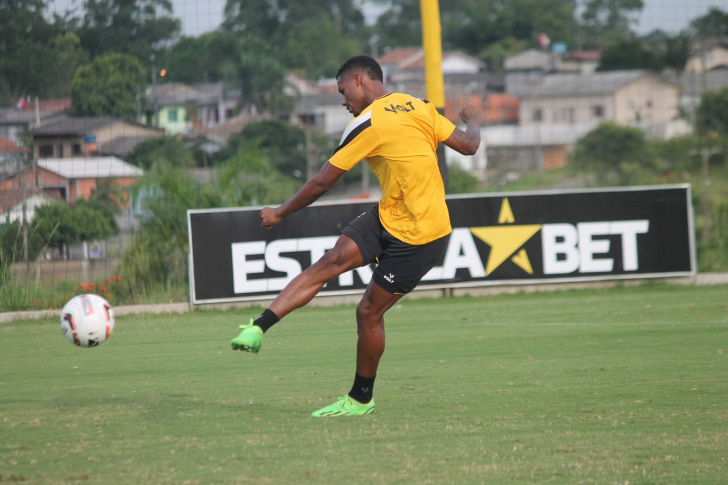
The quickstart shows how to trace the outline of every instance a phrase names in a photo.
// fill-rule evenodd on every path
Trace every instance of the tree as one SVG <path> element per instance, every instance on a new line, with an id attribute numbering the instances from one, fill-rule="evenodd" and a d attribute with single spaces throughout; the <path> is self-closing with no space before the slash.
<path id="1" fill-rule="evenodd" d="M 475 55 L 492 45 L 509 38 L 534 44 L 541 33 L 545 33 L 552 39 L 574 45 L 574 33 L 577 29 L 577 24 L 574 16 L 575 4 L 574 0 L 512 0 L 505 2 L 498 0 L 453 0 L 448 2 L 440 2 L 440 11 L 442 28 L 443 46 L 448 49 L 460 49 Z M 376 30 L 381 39 L 381 44 L 386 46 L 421 45 L 422 39 L 420 5 L 419 0 L 394 0 L 389 2 L 390 7 L 377 21 Z"/>
<path id="2" fill-rule="evenodd" d="M 707 14 L 692 21 L 691 26 L 695 33 L 702 37 L 719 41 L 721 41 L 728 38 L 728 12 L 724 12 L 717 8 L 711 8 Z"/>
<path id="3" fill-rule="evenodd" d="M 44 95 L 56 80 L 55 63 L 54 39 L 60 32 L 60 26 L 47 20 L 46 12 L 46 3 L 42 0 L 2 0 L 0 4 L 0 104 L 13 104 L 21 97 L 28 94 Z"/>
<path id="4" fill-rule="evenodd" d="M 56 246 L 74 244 L 84 241 L 103 239 L 118 232 L 118 228 L 113 227 L 105 213 L 82 201 L 74 207 L 61 202 L 41 206 L 37 208 L 32 223 L 32 228 L 42 240 L 45 246 Z"/>
<path id="5" fill-rule="evenodd" d="M 231 158 L 241 151 L 256 150 L 263 150 L 273 166 L 282 173 L 288 176 L 299 176 L 306 173 L 306 160 L 305 149 L 306 137 L 304 131 L 281 120 L 264 120 L 246 125 L 241 132 L 230 137 L 226 151 L 227 157 Z"/>
<path id="6" fill-rule="evenodd" d="M 607 71 L 637 69 L 646 69 L 658 72 L 662 71 L 665 65 L 658 53 L 644 45 L 639 39 L 633 38 L 634 39 L 621 40 L 612 45 L 602 54 L 598 71 Z"/>
<path id="7" fill-rule="evenodd" d="M 127 157 L 128 162 L 146 170 L 156 163 L 160 162 L 177 167 L 189 167 L 194 165 L 192 154 L 183 141 L 171 136 L 165 136 L 163 137 L 151 138 L 137 145 L 134 149 Z"/>
<path id="8" fill-rule="evenodd" d="M 75 113 L 80 116 L 110 116 L 136 118 L 139 110 L 144 108 L 145 74 L 144 69 L 138 60 L 131 56 L 123 54 L 113 54 L 97 57 L 92 63 L 80 67 L 76 73 L 72 85 L 72 102 Z"/>
<path id="9" fill-rule="evenodd" d="M 631 127 L 621 126 L 611 122 L 605 122 L 588 133 L 578 141 L 572 158 L 578 167 L 594 171 L 601 183 L 614 183 L 625 185 L 640 181 L 645 174 L 653 172 L 657 167 L 657 158 L 654 148 L 648 143 L 642 130 Z"/>
<path id="10" fill-rule="evenodd" d="M 716 91 L 707 91 L 703 93 L 700 104 L 697 109 L 696 114 L 696 128 L 701 135 L 728 135 L 728 86 Z"/>
<path id="11" fill-rule="evenodd" d="M 58 35 L 53 39 L 54 67 L 53 81 L 47 90 L 47 94 L 52 97 L 66 97 L 71 95 L 72 89 L 72 82 L 76 72 L 79 67 L 88 61 L 88 53 L 80 46 L 80 39 L 78 35 L 71 31 L 66 31 Z"/>
<path id="12" fill-rule="evenodd" d="M 24 245 L 21 221 L 17 220 L 12 222 L 0 223 L 0 266 L 24 260 L 23 244 Z M 28 244 L 29 260 L 34 260 L 38 255 L 42 248 L 42 240 L 35 229 L 31 227 L 28 233 Z"/>
<path id="13" fill-rule="evenodd" d="M 631 31 L 630 25 L 633 21 L 635 14 L 639 13 L 644 5 L 643 0 L 586 0 L 582 14 L 582 26 L 583 30 L 581 42 L 583 48 L 602 48 L 630 35 Z"/>
<path id="14" fill-rule="evenodd" d="M 311 0 L 227 0 L 223 29 L 237 34 L 241 38 L 243 55 L 238 65 L 275 68 L 274 62 L 263 63 L 260 57 L 261 48 L 269 60 L 273 59 L 284 68 L 301 70 L 311 77 L 334 74 L 344 58 L 361 52 L 366 43 L 368 31 L 365 27 L 363 16 L 353 0 L 330 0 L 326 2 Z M 244 82 L 252 76 L 239 76 Z"/>
<path id="15" fill-rule="evenodd" d="M 166 42 L 173 40 L 180 30 L 180 21 L 167 15 L 173 12 L 171 0 L 84 0 L 84 16 L 79 30 L 82 46 L 94 57 L 115 53 L 122 53 L 134 56 L 141 60 L 145 65 L 151 61 L 151 57 Z"/>

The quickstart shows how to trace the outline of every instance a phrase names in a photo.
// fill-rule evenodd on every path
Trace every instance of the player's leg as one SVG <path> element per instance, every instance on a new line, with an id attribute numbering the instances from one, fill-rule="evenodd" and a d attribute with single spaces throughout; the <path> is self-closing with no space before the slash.
<path id="1" fill-rule="evenodd" d="M 348 395 L 341 398 L 335 403 L 313 413 L 313 417 L 328 417 L 373 414 L 376 409 L 373 397 L 373 387 L 379 363 L 384 351 L 385 342 L 384 314 L 405 294 L 394 294 L 384 289 L 372 280 L 357 308 L 356 313 L 358 337 L 356 373 L 353 386 Z"/>
<path id="2" fill-rule="evenodd" d="M 346 235 L 342 234 L 333 248 L 324 254 L 321 258 L 291 281 L 257 320 L 251 318 L 249 324 L 240 326 L 242 330 L 239 336 L 231 341 L 233 350 L 241 350 L 256 353 L 261 349 L 263 333 L 270 327 L 292 311 L 310 302 L 327 282 L 345 272 L 363 266 L 362 256 L 356 243 Z"/>
<path id="3" fill-rule="evenodd" d="M 354 241 L 346 235 L 342 234 L 333 248 L 325 253 L 319 260 L 292 280 L 270 305 L 269 309 L 281 319 L 292 311 L 305 305 L 316 295 L 327 282 L 346 272 L 362 266 L 363 262 L 361 254 L 358 247 Z"/>
<path id="4" fill-rule="evenodd" d="M 354 384 L 349 394 L 333 404 L 313 413 L 313 417 L 326 417 L 371 414 L 375 412 L 373 389 L 379 363 L 385 347 L 384 313 L 405 295 L 413 290 L 424 276 L 443 257 L 449 238 L 447 236 L 423 245 L 410 245 L 397 240 L 385 231 L 383 237 L 385 249 L 381 256 L 381 260 L 357 309 L 357 322 L 359 338 L 357 344 L 357 363 Z"/>
<path id="5" fill-rule="evenodd" d="M 361 376 L 376 377 L 378 365 L 385 348 L 385 337 L 384 314 L 398 301 L 405 295 L 401 294 L 394 294 L 384 289 L 372 281 L 369 285 L 362 299 L 358 305 L 356 312 L 358 339 L 357 346 L 356 372 Z"/>

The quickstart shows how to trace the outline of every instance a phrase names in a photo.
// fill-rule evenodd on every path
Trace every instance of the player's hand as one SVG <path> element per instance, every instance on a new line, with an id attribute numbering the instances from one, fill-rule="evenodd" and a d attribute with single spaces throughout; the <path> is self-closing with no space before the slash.
<path id="1" fill-rule="evenodd" d="M 261 225 L 264 229 L 269 230 L 275 225 L 279 223 L 283 219 L 278 214 L 277 209 L 266 207 L 262 209 L 259 215 L 261 219 Z"/>
<path id="2" fill-rule="evenodd" d="M 476 106 L 467 105 L 460 111 L 459 115 L 462 121 L 467 124 L 471 123 L 476 123 L 480 126 L 482 120 L 480 111 Z"/>

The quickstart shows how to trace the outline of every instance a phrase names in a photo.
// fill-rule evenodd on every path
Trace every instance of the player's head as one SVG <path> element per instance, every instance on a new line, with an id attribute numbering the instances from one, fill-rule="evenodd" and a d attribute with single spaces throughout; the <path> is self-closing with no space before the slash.
<path id="1" fill-rule="evenodd" d="M 338 90 L 344 97 L 342 104 L 350 112 L 357 117 L 372 101 L 373 84 L 380 86 L 383 82 L 383 73 L 381 68 L 377 61 L 370 57 L 361 55 L 353 57 L 347 60 L 340 68 L 336 76 Z"/>

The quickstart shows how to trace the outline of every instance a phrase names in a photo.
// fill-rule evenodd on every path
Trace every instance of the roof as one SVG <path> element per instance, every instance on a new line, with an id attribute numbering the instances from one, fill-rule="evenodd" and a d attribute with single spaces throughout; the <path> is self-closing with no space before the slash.
<path id="1" fill-rule="evenodd" d="M 158 138 L 155 136 L 133 136 L 131 137 L 120 137 L 99 145 L 98 148 L 100 154 L 113 155 L 123 156 L 131 152 L 141 143 L 149 139 Z"/>
<path id="2" fill-rule="evenodd" d="M 425 60 L 424 49 L 421 47 L 408 47 L 406 48 L 397 48 L 379 57 L 377 61 L 381 66 L 395 65 L 398 69 L 409 70 L 423 70 L 425 66 Z M 476 64 L 481 69 L 487 66 L 483 62 L 469 55 L 459 51 L 442 51 L 442 60 L 459 57 Z"/>
<path id="3" fill-rule="evenodd" d="M 595 62 L 599 62 L 602 55 L 602 51 L 570 51 L 565 54 L 565 58 L 572 59 L 582 61 Z"/>
<path id="4" fill-rule="evenodd" d="M 55 158 L 39 159 L 37 162 L 38 166 L 68 179 L 97 178 L 138 177 L 143 176 L 143 170 L 137 167 L 127 163 L 116 157 L 110 156 L 105 157 L 85 158 Z"/>
<path id="5" fill-rule="evenodd" d="M 535 49 L 529 49 L 519 53 L 506 57 L 504 63 L 504 67 L 506 71 L 523 70 L 529 70 L 536 69 L 540 70 L 550 66 L 552 63 L 552 59 L 553 55 L 551 53 Z"/>
<path id="6" fill-rule="evenodd" d="M 169 83 L 150 86 L 147 93 L 150 102 L 154 103 L 160 106 L 183 105 L 191 104 L 204 105 L 214 105 L 225 99 L 225 91 L 223 83 L 219 82 L 215 83 L 198 83 L 194 85 L 189 85 L 181 83 Z M 232 99 L 239 97 L 239 93 L 230 93 Z"/>
<path id="7" fill-rule="evenodd" d="M 30 153 L 30 149 L 21 145 L 20 146 L 13 142 L 9 140 L 4 138 L 0 138 L 0 154 L 7 153 Z"/>
<path id="8" fill-rule="evenodd" d="M 16 188 L 14 189 L 10 189 L 0 190 L 0 213 L 3 213 L 15 207 L 21 203 L 23 199 L 23 188 Z M 59 200 L 54 197 L 42 191 L 42 189 L 38 187 L 27 187 L 25 190 L 25 197 L 28 199 L 38 194 L 45 198 L 53 200 Z"/>
<path id="9" fill-rule="evenodd" d="M 61 116 L 37 128 L 30 130 L 31 135 L 69 135 L 82 136 L 116 122 L 123 121 L 119 118 L 107 117 L 86 117 L 82 118 L 65 116 Z"/>
<path id="10" fill-rule="evenodd" d="M 389 52 L 377 58 L 377 62 L 381 65 L 392 64 L 397 64 L 408 59 L 413 56 L 417 58 L 424 54 L 423 47 L 407 47 L 405 48 L 396 48 Z"/>
<path id="11" fill-rule="evenodd" d="M 625 70 L 623 71 L 597 72 L 591 74 L 565 73 L 552 74 L 541 77 L 539 81 L 521 88 L 523 92 L 519 93 L 519 97 L 527 99 L 573 97 L 608 95 L 614 94 L 619 89 L 645 76 L 651 76 L 667 84 L 673 84 L 648 71 L 642 70 Z"/>
<path id="12" fill-rule="evenodd" d="M 476 58 L 473 57 L 459 51 L 446 51 L 442 53 L 442 61 L 445 61 L 446 59 L 460 57 L 478 66 L 479 69 L 485 68 L 486 64 Z M 425 59 L 423 54 L 422 56 L 409 62 L 406 62 L 400 66 L 403 69 L 425 69 Z"/>
<path id="13" fill-rule="evenodd" d="M 0 108 L 0 125 L 29 125 L 35 123 L 36 115 L 34 110 L 25 111 L 12 108 Z M 38 114 L 41 121 L 60 116 L 59 112 L 39 110 Z"/>
<path id="14" fill-rule="evenodd" d="M 703 91 L 703 82 L 705 81 L 709 90 L 717 90 L 728 86 L 728 71 L 724 70 L 715 70 L 706 73 L 705 79 L 703 79 L 703 73 L 699 73 L 689 72 L 683 73 L 681 80 L 683 88 L 682 96 L 691 96 L 698 97 L 702 95 Z"/>
<path id="15" fill-rule="evenodd" d="M 305 112 L 316 111 L 320 108 L 335 106 L 344 109 L 342 105 L 343 99 L 342 95 L 338 93 L 323 92 L 315 94 L 304 95 L 299 98 L 296 103 L 295 110 L 297 112 Z"/>

